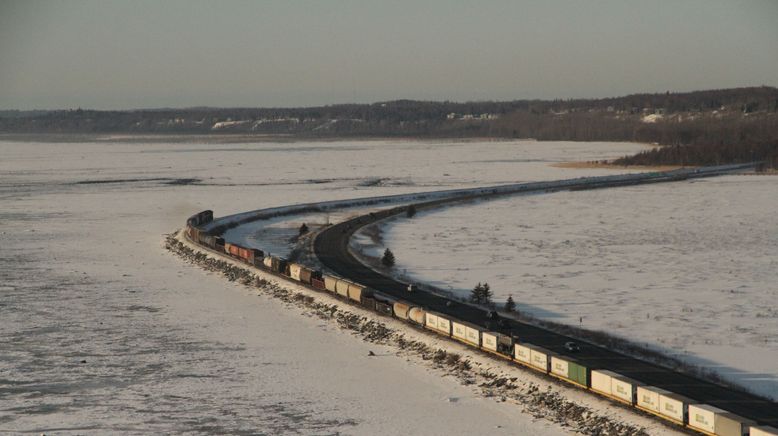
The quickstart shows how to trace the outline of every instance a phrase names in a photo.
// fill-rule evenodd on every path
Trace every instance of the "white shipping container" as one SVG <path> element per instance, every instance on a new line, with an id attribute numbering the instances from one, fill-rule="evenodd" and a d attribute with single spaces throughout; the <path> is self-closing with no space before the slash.
<path id="1" fill-rule="evenodd" d="M 494 333 L 484 332 L 482 334 L 482 347 L 485 349 L 496 352 L 497 350 L 497 337 Z"/>
<path id="2" fill-rule="evenodd" d="M 544 350 L 539 348 L 533 348 L 530 353 L 531 357 L 531 365 L 547 373 L 549 369 L 549 357 L 548 353 Z"/>
<path id="3" fill-rule="evenodd" d="M 724 411 L 723 413 L 717 413 L 715 417 L 715 434 L 722 436 L 744 436 L 749 434 L 749 428 L 757 423 L 729 412 Z"/>
<path id="4" fill-rule="evenodd" d="M 441 316 L 438 316 L 438 331 L 447 335 L 451 335 L 451 322 L 447 319 Z"/>
<path id="5" fill-rule="evenodd" d="M 641 383 L 627 377 L 619 375 L 612 375 L 611 395 L 630 404 L 630 405 L 634 404 L 637 393 L 637 387 L 643 383 Z"/>
<path id="6" fill-rule="evenodd" d="M 715 417 L 717 413 L 723 413 L 724 411 L 713 406 L 702 404 L 697 404 L 695 405 L 689 405 L 688 411 L 689 415 L 688 423 L 689 427 L 706 432 L 711 433 L 715 433 Z"/>
<path id="7" fill-rule="evenodd" d="M 669 394 L 670 392 L 663 389 L 651 386 L 638 386 L 637 391 L 637 406 L 656 413 L 660 412 L 659 396 L 663 394 Z"/>
<path id="8" fill-rule="evenodd" d="M 296 281 L 300 281 L 300 278 L 301 266 L 297 264 L 293 263 L 292 262 L 289 266 L 290 270 L 290 277 Z"/>
<path id="9" fill-rule="evenodd" d="M 556 375 L 563 377 L 568 378 L 569 374 L 569 362 L 566 360 L 558 356 L 551 356 L 551 372 Z"/>
<path id="10" fill-rule="evenodd" d="M 676 421 L 683 424 L 687 409 L 687 405 L 692 402 L 689 399 L 679 395 L 671 393 L 659 394 L 659 400 L 660 408 L 659 412 L 661 415 Z"/>
<path id="11" fill-rule="evenodd" d="M 514 358 L 518 361 L 528 364 L 532 363 L 531 362 L 531 349 L 528 345 L 530 344 L 525 345 L 519 344 L 514 344 Z"/>
<path id="12" fill-rule="evenodd" d="M 434 314 L 427 312 L 425 315 L 425 326 L 428 328 L 436 330 L 438 329 L 437 324 L 437 316 Z"/>
<path id="13" fill-rule="evenodd" d="M 778 436 L 778 428 L 773 427 L 769 426 L 751 426 L 749 436 Z"/>
<path id="14" fill-rule="evenodd" d="M 466 327 L 466 341 L 472 344 L 477 347 L 480 346 L 480 330 L 467 326 Z"/>
<path id="15" fill-rule="evenodd" d="M 467 340 L 467 337 L 466 326 L 460 323 L 454 321 L 453 323 L 452 321 L 452 335 L 453 337 L 463 341 Z"/>
<path id="16" fill-rule="evenodd" d="M 610 371 L 604 370 L 592 370 L 590 375 L 591 381 L 591 389 L 598 392 L 608 395 L 612 395 L 612 376 L 617 374 Z"/>

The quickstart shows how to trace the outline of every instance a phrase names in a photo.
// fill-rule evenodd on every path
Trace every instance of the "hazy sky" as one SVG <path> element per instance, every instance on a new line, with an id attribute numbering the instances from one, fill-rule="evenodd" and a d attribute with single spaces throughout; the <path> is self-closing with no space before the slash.
<path id="1" fill-rule="evenodd" d="M 74 1 L 0 0 L 0 109 L 63 108 L 81 107 L 103 109 L 202 106 L 292 106 L 389 100 L 403 98 L 445 100 L 494 100 L 616 96 L 630 93 L 676 91 L 759 85 L 778 86 L 778 0 L 654 0 L 420 1 L 282 1 L 116 0 Z"/>

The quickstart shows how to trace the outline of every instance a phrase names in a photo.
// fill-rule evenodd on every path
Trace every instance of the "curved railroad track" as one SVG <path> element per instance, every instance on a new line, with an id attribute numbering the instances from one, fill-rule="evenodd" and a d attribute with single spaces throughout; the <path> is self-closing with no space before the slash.
<path id="1" fill-rule="evenodd" d="M 367 267 L 357 260 L 348 249 L 350 237 L 362 227 L 390 217 L 405 213 L 408 205 L 360 216 L 332 226 L 319 233 L 314 242 L 314 251 L 321 263 L 342 277 L 367 286 L 396 298 L 408 301 L 429 311 L 445 313 L 461 320 L 517 337 L 522 341 L 537 345 L 556 353 L 573 356 L 563 347 L 566 342 L 579 340 L 574 338 L 529 324 L 511 319 L 504 319 L 500 325 L 488 318 L 486 310 L 423 291 L 407 292 L 407 285 Z M 778 403 L 667 368 L 596 345 L 584 344 L 573 357 L 591 368 L 607 369 L 650 385 L 662 388 L 729 411 L 764 424 L 778 426 Z M 706 173 L 696 172 L 671 174 L 664 180 L 631 180 L 627 179 L 582 185 L 570 185 L 556 189 L 546 188 L 536 192 L 562 190 L 593 189 L 647 183 L 664 182 L 723 174 L 724 171 Z M 496 197 L 507 193 L 493 193 L 444 199 L 415 204 L 417 209 L 427 209 L 478 198 Z"/>

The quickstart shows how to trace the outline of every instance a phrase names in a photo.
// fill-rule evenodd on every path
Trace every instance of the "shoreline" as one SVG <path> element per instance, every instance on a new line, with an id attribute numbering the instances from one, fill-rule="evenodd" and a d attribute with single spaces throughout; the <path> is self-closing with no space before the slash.
<path id="1" fill-rule="evenodd" d="M 333 136 L 323 137 L 277 134 L 227 134 L 223 133 L 205 134 L 186 133 L 182 134 L 130 134 L 118 133 L 114 134 L 74 133 L 0 133 L 0 141 L 64 143 L 83 142 L 106 143 L 144 143 L 155 142 L 178 143 L 266 143 L 273 142 L 278 143 L 317 142 L 389 141 L 406 142 L 460 142 L 464 143 L 475 142 L 544 142 L 529 138 L 471 137 L 426 137 L 404 136 Z M 610 142 L 624 142 L 622 141 L 606 141 Z"/>

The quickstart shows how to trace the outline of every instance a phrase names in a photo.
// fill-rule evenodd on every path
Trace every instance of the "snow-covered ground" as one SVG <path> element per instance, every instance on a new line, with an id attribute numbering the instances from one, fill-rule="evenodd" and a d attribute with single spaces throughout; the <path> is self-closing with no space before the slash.
<path id="1" fill-rule="evenodd" d="M 376 142 L 261 144 L 115 143 L 0 143 L 0 408 L 0 433 L 129 433 L 406 434 L 420 432 L 439 434 L 562 434 L 565 429 L 522 412 L 513 405 L 482 398 L 474 390 L 388 348 L 366 343 L 311 315 L 182 262 L 162 249 L 163 234 L 180 227 L 190 214 L 209 207 L 219 215 L 299 202 L 407 192 L 589 174 L 608 174 L 606 170 L 571 171 L 548 167 L 547 162 L 614 157 L 639 150 L 641 145 L 501 142 Z M 583 402 L 607 404 L 579 393 Z M 380 357 L 367 359 L 369 349 Z"/>
<path id="2" fill-rule="evenodd" d="M 367 253 L 374 255 L 388 245 L 397 257 L 396 271 L 420 282 L 428 282 L 465 297 L 477 282 L 489 282 L 498 302 L 512 295 L 520 310 L 546 320 L 608 332 L 654 348 L 712 371 L 753 391 L 778 399 L 778 258 L 778 176 L 730 176 L 677 183 L 515 197 L 456 206 L 387 221 L 381 228 L 382 241 L 372 245 L 367 235 L 358 236 Z"/>
<path id="3" fill-rule="evenodd" d="M 269 198 L 261 199 L 273 206 L 352 198 L 488 186 L 502 184 L 637 172 L 643 169 L 614 169 L 591 168 L 571 170 L 553 165 L 580 160 L 590 161 L 610 159 L 644 150 L 646 146 L 632 143 L 596 143 L 513 141 L 474 142 L 470 141 L 429 141 L 425 142 L 395 141 L 369 141 L 371 142 L 321 143 L 312 148 L 311 144 L 291 144 L 286 156 L 279 155 L 285 167 L 278 167 L 275 160 L 258 163 L 263 167 L 258 171 L 270 179 L 286 180 L 296 191 L 294 195 L 287 195 L 285 187 L 279 182 L 279 189 Z M 336 223 L 355 215 L 387 206 L 346 208 L 327 212 L 288 216 L 248 223 L 229 230 L 224 236 L 227 240 L 240 244 L 261 248 L 270 253 L 286 256 L 292 249 L 300 226 L 304 223 L 313 228 L 330 223 Z M 251 203 L 246 202 L 243 209 L 230 208 L 226 211 L 215 210 L 217 216 L 247 211 L 255 204 L 267 204 L 263 202 Z M 301 167 L 288 162 L 295 158 L 305 162 Z M 315 158 L 311 153 L 313 149 L 321 152 Z M 307 184 L 304 190 L 295 185 Z"/>

